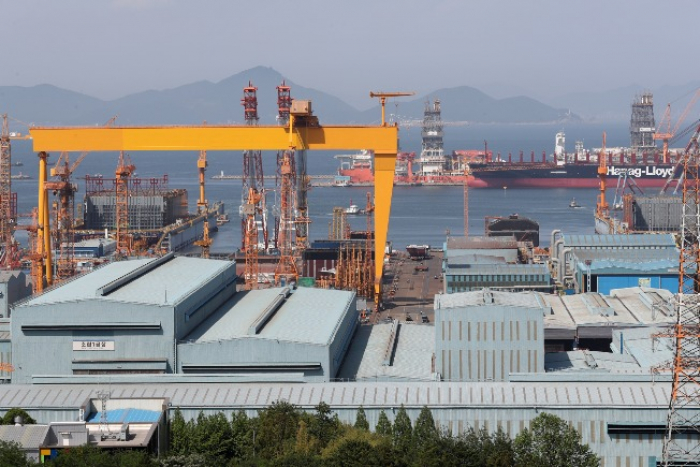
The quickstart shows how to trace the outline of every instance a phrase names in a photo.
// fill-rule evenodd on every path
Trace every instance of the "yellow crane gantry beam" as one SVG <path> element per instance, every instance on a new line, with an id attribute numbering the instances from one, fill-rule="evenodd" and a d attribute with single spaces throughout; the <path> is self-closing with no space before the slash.
<path id="1" fill-rule="evenodd" d="M 286 150 L 292 148 L 310 150 L 347 150 L 370 149 L 375 153 L 375 301 L 380 300 L 382 272 L 385 248 L 388 231 L 395 165 L 398 148 L 398 127 L 385 125 L 379 126 L 296 126 L 292 128 L 275 126 L 226 126 L 202 125 L 198 126 L 159 126 L 137 127 L 38 127 L 30 128 L 34 151 L 40 152 L 59 151 L 181 151 L 220 150 L 237 151 L 254 149 L 263 150 Z M 45 178 L 39 177 L 39 193 L 43 193 Z M 49 209 L 40 201 L 39 208 Z"/>

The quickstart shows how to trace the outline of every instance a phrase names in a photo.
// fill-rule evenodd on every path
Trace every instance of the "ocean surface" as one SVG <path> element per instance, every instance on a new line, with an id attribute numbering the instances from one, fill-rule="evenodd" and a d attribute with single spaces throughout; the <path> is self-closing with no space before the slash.
<path id="1" fill-rule="evenodd" d="M 552 230 L 559 229 L 568 234 L 591 234 L 595 231 L 593 216 L 598 189 L 496 189 L 472 188 L 469 192 L 469 235 L 484 235 L 484 216 L 507 216 L 515 214 L 537 221 L 540 226 L 540 244 L 547 247 Z M 602 140 L 602 132 L 606 130 L 608 147 L 630 145 L 627 125 L 607 126 L 592 124 L 565 125 L 481 125 L 445 128 L 445 150 L 483 148 L 485 140 L 489 149 L 503 154 L 535 151 L 539 158 L 544 150 L 548 155 L 553 152 L 556 131 L 567 131 L 567 149 L 573 151 L 574 140 L 583 140 L 586 148 L 599 147 Z M 409 244 L 425 244 L 441 246 L 449 232 L 454 236 L 464 235 L 463 187 L 459 186 L 434 187 L 394 187 L 394 191 L 388 236 L 395 248 L 402 249 Z M 240 227 L 238 212 L 241 196 L 241 180 L 214 180 L 209 177 L 222 172 L 235 175 L 242 173 L 242 157 L 240 152 L 220 152 L 209 152 L 206 191 L 209 202 L 223 201 L 232 220 L 214 236 L 213 252 L 229 252 L 240 246 Z M 188 190 L 190 211 L 195 212 L 198 193 L 197 152 L 137 152 L 130 155 L 138 176 L 144 178 L 168 176 L 170 188 L 183 188 Z M 313 187 L 309 193 L 310 235 L 311 240 L 327 238 L 334 207 L 356 204 L 364 208 L 367 193 L 373 187 Z M 33 178 L 27 180 L 12 180 L 12 188 L 18 195 L 18 212 L 28 214 L 37 203 L 38 158 L 32 150 L 31 141 L 12 141 L 12 161 L 22 161 L 23 167 L 13 167 L 13 175 L 21 172 Z M 101 174 L 106 178 L 113 178 L 119 153 L 90 153 L 76 171 L 74 180 L 78 185 L 76 204 L 84 198 L 85 174 Z M 335 174 L 338 164 L 333 152 L 308 152 L 309 174 Z M 408 128 L 400 131 L 402 150 L 420 153 L 420 128 Z M 274 174 L 275 152 L 263 152 L 263 162 L 265 174 Z M 366 216 L 356 216 L 349 219 L 353 229 L 366 230 Z M 568 205 L 574 197 L 581 209 L 571 209 Z M 48 164 L 53 165 L 59 154 L 53 153 Z M 267 179 L 266 186 L 273 187 L 275 180 Z M 23 216 L 19 223 L 28 223 L 29 219 Z M 614 189 L 607 194 L 613 200 Z M 20 233 L 18 237 L 22 243 L 26 242 Z"/>

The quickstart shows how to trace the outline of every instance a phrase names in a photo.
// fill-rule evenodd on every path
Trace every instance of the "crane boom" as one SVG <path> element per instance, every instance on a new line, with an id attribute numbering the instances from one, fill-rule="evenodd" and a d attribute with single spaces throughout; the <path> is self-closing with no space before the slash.
<path id="1" fill-rule="evenodd" d="M 396 97 L 411 96 L 415 95 L 415 92 L 387 92 L 389 93 L 381 92 L 370 92 L 370 97 L 373 98 L 377 97 L 380 99 L 381 111 L 381 125 L 386 127 L 385 113 L 385 109 L 386 99 L 390 97 Z"/>

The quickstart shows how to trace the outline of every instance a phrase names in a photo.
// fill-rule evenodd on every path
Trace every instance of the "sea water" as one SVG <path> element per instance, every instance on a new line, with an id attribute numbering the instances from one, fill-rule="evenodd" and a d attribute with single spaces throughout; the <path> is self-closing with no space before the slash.
<path id="1" fill-rule="evenodd" d="M 550 233 L 557 228 L 568 234 L 592 234 L 594 230 L 594 213 L 598 189 L 554 188 L 550 189 L 470 188 L 469 193 L 469 235 L 483 235 L 485 216 L 508 216 L 514 213 L 540 223 L 540 245 L 548 246 Z M 401 249 L 412 243 L 441 247 L 447 235 L 458 236 L 464 234 L 464 194 L 462 186 L 398 187 L 394 187 L 388 237 L 395 247 Z M 532 150 L 539 159 L 543 151 L 550 155 L 553 151 L 555 132 L 567 131 L 567 150 L 573 150 L 574 140 L 583 140 L 587 148 L 600 146 L 603 130 L 608 130 L 608 147 L 628 145 L 629 134 L 626 125 L 573 124 L 568 127 L 561 125 L 481 125 L 445 128 L 445 150 L 483 148 L 486 140 L 489 149 L 506 157 L 509 151 L 515 156 L 521 150 L 528 156 Z M 241 238 L 238 208 L 241 201 L 241 180 L 214 180 L 210 177 L 220 173 L 240 175 L 242 171 L 242 152 L 215 151 L 207 154 L 208 163 L 206 193 L 209 204 L 222 200 L 231 219 L 214 236 L 213 252 L 230 252 L 241 246 Z M 170 188 L 182 188 L 188 191 L 190 212 L 196 211 L 198 192 L 197 151 L 183 152 L 134 152 L 130 154 L 139 178 L 161 177 L 168 174 Z M 354 203 L 364 208 L 371 187 L 313 187 L 309 193 L 310 239 L 327 239 L 334 206 L 346 207 Z M 25 164 L 21 167 L 13 167 L 13 173 L 21 171 L 33 179 L 12 181 L 12 188 L 18 195 L 18 213 L 28 214 L 37 204 L 38 159 L 29 141 L 12 141 L 12 158 Z M 73 176 L 78 185 L 76 204 L 83 201 L 85 187 L 84 176 L 99 174 L 113 179 L 118 157 L 116 151 L 88 154 Z M 338 164 L 333 152 L 308 152 L 308 170 L 311 175 L 335 174 Z M 420 153 L 420 128 L 401 129 L 401 150 Z M 276 154 L 267 150 L 262 156 L 265 174 L 274 175 Z M 351 216 L 349 223 L 354 230 L 366 230 L 366 216 Z M 568 206 L 573 197 L 582 207 L 574 210 Z M 53 165 L 59 154 L 51 153 L 48 166 Z M 274 180 L 266 179 L 266 187 L 274 188 Z M 611 204 L 615 193 L 612 188 L 607 195 Z M 20 223 L 28 223 L 30 218 L 22 217 Z M 76 160 L 79 155 L 73 154 L 70 159 Z"/>

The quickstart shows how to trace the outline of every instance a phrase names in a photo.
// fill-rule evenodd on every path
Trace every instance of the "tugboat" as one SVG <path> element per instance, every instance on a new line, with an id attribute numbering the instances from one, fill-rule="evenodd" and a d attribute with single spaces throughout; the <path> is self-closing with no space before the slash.
<path id="1" fill-rule="evenodd" d="M 349 207 L 345 208 L 344 212 L 348 215 L 358 215 L 363 213 L 363 211 L 358 205 L 352 204 L 352 200 L 350 200 L 350 204 Z"/>
<path id="2" fill-rule="evenodd" d="M 577 203 L 575 199 L 576 198 L 572 198 L 572 199 L 569 205 L 570 208 L 574 208 L 575 209 L 583 207 Z"/>

